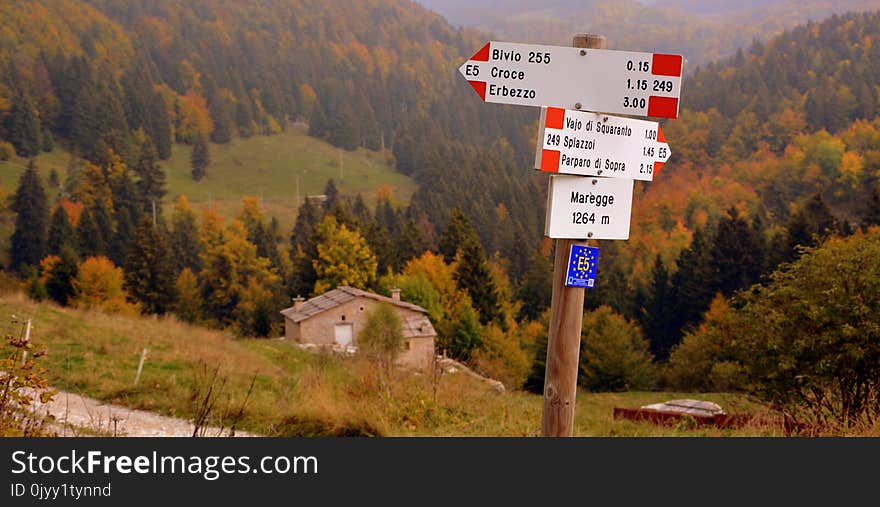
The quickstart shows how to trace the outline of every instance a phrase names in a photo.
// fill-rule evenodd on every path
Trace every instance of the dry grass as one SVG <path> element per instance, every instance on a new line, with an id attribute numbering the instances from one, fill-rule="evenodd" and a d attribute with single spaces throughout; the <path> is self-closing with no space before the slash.
<path id="1" fill-rule="evenodd" d="M 498 393 L 487 385 L 463 374 L 443 374 L 435 391 L 431 375 L 397 372 L 389 388 L 384 388 L 371 364 L 363 360 L 308 353 L 281 340 L 237 339 L 229 334 L 181 323 L 172 318 L 130 317 L 64 308 L 47 303 L 35 303 L 19 294 L 0 295 L 0 326 L 6 326 L 11 315 L 34 321 L 34 341 L 49 350 L 43 362 L 53 386 L 113 403 L 179 417 L 189 417 L 192 387 L 199 368 L 221 366 L 221 375 L 226 375 L 225 401 L 236 407 L 244 397 L 255 373 L 256 385 L 238 428 L 243 430 L 276 435 L 533 436 L 540 433 L 541 397 L 521 392 Z M 669 427 L 611 419 L 614 406 L 633 407 L 679 397 L 696 397 L 678 393 L 580 393 L 578 398 L 574 432 L 581 436 L 668 436 L 778 435 L 782 432 L 772 427 L 753 427 L 729 431 L 711 428 Z M 732 412 L 759 413 L 762 407 L 736 395 L 706 394 L 698 397 L 717 402 Z M 149 349 L 139 385 L 133 384 L 142 348 Z"/>

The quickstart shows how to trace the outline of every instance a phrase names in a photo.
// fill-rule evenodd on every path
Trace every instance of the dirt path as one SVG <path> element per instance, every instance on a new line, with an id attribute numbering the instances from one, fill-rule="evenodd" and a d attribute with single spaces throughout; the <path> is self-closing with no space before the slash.
<path id="1" fill-rule="evenodd" d="M 164 416 L 153 413 L 105 403 L 76 394 L 60 391 L 46 404 L 37 402 L 34 408 L 39 415 L 52 415 L 55 421 L 51 426 L 60 436 L 115 436 L 138 437 L 191 437 L 195 426 L 188 420 Z M 208 436 L 229 436 L 229 431 L 209 427 L 203 435 Z M 236 431 L 235 436 L 260 436 L 252 433 Z"/>

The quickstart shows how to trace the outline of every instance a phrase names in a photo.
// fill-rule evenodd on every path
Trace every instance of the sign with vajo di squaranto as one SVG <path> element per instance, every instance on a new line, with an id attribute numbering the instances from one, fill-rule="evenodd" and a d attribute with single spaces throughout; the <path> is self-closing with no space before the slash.
<path id="1" fill-rule="evenodd" d="M 546 172 L 652 181 L 655 174 L 669 158 L 671 153 L 659 124 L 651 121 L 618 117 L 594 113 L 544 107 L 542 111 L 536 155 L 535 168 Z"/>

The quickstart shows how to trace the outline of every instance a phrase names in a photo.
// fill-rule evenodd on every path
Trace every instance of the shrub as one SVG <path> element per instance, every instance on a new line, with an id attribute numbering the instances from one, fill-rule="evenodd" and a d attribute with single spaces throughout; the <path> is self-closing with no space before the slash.
<path id="1" fill-rule="evenodd" d="M 15 150 L 12 144 L 4 141 L 0 141 L 0 161 L 8 161 L 15 157 Z"/>
<path id="2" fill-rule="evenodd" d="M 711 304 L 699 327 L 686 333 L 680 344 L 672 350 L 665 372 L 666 383 L 675 390 L 692 391 L 711 391 L 715 392 L 736 390 L 744 386 L 745 372 L 735 356 L 734 339 L 736 331 L 735 316 L 727 301 L 720 294 Z"/>
<path id="3" fill-rule="evenodd" d="M 859 233 L 846 239 L 833 238 L 819 248 L 807 249 L 798 261 L 774 273 L 769 284 L 744 295 L 734 323 L 739 358 L 749 375 L 750 386 L 755 393 L 795 418 L 805 418 L 831 426 L 870 425 L 880 417 L 880 268 L 880 228 L 874 227 L 866 234 Z"/>
<path id="4" fill-rule="evenodd" d="M 584 316 L 581 340 L 581 354 L 579 374 L 579 383 L 584 387 L 593 391 L 623 391 L 635 389 L 650 389 L 655 385 L 657 373 L 650 354 L 647 341 L 636 324 L 615 313 L 607 306 L 602 306 Z"/>
<path id="5" fill-rule="evenodd" d="M 403 349 L 404 339 L 401 319 L 393 307 L 387 304 L 381 304 L 370 312 L 358 337 L 358 346 L 361 351 L 378 364 L 379 369 L 389 375 L 392 373 L 393 363 Z"/>
<path id="6" fill-rule="evenodd" d="M 510 329 L 507 334 L 494 324 L 490 324 L 485 329 L 483 337 L 483 348 L 474 353 L 471 361 L 476 369 L 484 375 L 502 382 L 506 387 L 517 389 L 522 387 L 530 370 L 530 364 L 529 359 L 519 344 L 518 329 Z"/>

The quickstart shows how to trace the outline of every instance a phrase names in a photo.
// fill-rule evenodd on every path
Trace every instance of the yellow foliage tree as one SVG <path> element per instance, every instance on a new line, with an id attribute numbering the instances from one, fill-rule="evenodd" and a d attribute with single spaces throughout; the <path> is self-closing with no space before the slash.
<path id="1" fill-rule="evenodd" d="M 208 136 L 213 130 L 214 126 L 207 105 L 206 99 L 192 91 L 186 95 L 177 98 L 177 125 L 176 134 L 178 139 L 187 143 L 192 143 L 200 135 Z"/>
<path id="2" fill-rule="evenodd" d="M 137 314 L 137 306 L 126 302 L 126 294 L 123 288 L 124 281 L 122 268 L 116 267 L 107 257 L 99 256 L 87 258 L 79 264 L 78 273 L 73 282 L 74 290 L 74 304 L 81 308 L 106 310 L 114 313 L 119 312 L 130 314 Z"/>
<path id="3" fill-rule="evenodd" d="M 318 257 L 312 261 L 318 279 L 315 286 L 314 293 L 320 294 L 341 285 L 347 285 L 361 288 L 365 288 L 376 278 L 377 262 L 376 257 L 365 240 L 357 230 L 350 230 L 343 224 L 338 224 L 334 216 L 326 216 L 317 230 L 320 240 L 317 246 Z"/>

